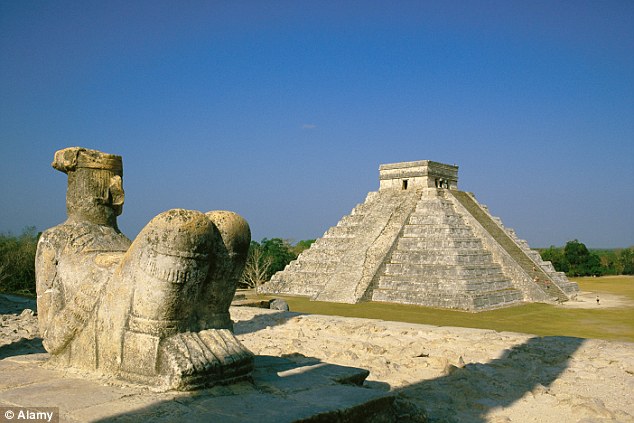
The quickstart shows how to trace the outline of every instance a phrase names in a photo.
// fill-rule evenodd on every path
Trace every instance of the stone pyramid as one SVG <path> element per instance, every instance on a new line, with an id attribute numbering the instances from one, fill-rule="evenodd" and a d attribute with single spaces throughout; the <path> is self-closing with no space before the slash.
<path id="1" fill-rule="evenodd" d="M 555 270 L 550 262 L 546 262 L 510 229 L 505 228 L 499 218 L 492 217 L 485 206 L 478 203 L 473 194 L 457 190 L 458 167 L 426 160 L 381 165 L 379 169 L 380 186 L 378 191 L 369 193 L 365 201 L 358 205 L 282 271 L 278 272 L 260 289 L 263 293 L 310 297 L 314 300 L 347 303 L 366 301 L 380 301 L 473 311 L 481 311 L 529 302 L 567 301 L 578 292 L 577 284 L 569 281 L 564 274 Z"/>

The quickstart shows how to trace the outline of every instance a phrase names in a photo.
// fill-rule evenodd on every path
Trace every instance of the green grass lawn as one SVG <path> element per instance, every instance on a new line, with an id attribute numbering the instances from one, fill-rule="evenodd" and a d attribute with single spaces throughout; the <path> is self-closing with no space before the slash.
<path id="1" fill-rule="evenodd" d="M 291 310 L 306 313 L 368 318 L 443 326 L 452 326 L 478 328 L 527 333 L 539 335 L 555 335 L 634 342 L 634 307 L 624 308 L 564 308 L 546 304 L 529 304 L 484 312 L 474 313 L 415 306 L 381 303 L 342 304 L 311 301 L 302 297 L 279 297 L 287 301 Z M 617 294 L 634 301 L 634 276 L 612 276 L 599 278 L 573 278 L 579 285 L 581 291 Z"/>

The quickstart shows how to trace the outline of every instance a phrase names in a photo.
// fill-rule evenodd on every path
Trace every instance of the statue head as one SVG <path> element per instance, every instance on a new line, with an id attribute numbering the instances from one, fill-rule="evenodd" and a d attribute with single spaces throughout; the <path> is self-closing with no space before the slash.
<path id="1" fill-rule="evenodd" d="M 99 151 L 76 147 L 70 147 L 56 152 L 52 166 L 68 175 L 68 181 L 66 201 L 67 214 L 70 221 L 83 221 L 116 227 L 116 216 L 121 214 L 124 201 L 124 193 L 122 185 L 123 168 L 121 156 L 103 153 Z"/>

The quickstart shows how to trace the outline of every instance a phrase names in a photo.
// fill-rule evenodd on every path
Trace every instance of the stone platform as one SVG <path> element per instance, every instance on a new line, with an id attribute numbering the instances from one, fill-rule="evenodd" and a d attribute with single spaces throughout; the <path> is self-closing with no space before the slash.
<path id="1" fill-rule="evenodd" d="M 192 422 L 342 422 L 347 421 L 391 422 L 399 419 L 395 409 L 396 395 L 361 387 L 369 372 L 358 368 L 329 364 L 308 357 L 292 358 L 261 356 L 256 357 L 252 383 L 246 382 L 194 392 L 155 392 L 143 387 L 123 384 L 113 380 L 89 378 L 84 375 L 47 368 L 45 362 L 49 354 L 43 353 L 8 357 L 0 361 L 0 407 L 59 407 L 59 422 L 133 422 L 142 421 L 165 422 L 183 421 Z M 0 421 L 6 421 L 3 410 Z"/>

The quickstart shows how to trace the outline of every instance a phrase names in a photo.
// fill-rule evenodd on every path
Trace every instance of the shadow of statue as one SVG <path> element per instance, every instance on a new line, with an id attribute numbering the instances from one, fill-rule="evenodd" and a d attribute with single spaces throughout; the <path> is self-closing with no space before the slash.
<path id="1" fill-rule="evenodd" d="M 265 314 L 257 314 L 247 320 L 238 320 L 234 322 L 234 331 L 235 335 L 242 335 L 259 331 L 264 329 L 269 326 L 273 326 L 282 325 L 292 318 L 303 315 L 306 313 L 292 312 L 277 312 L 279 313 Z"/>
<path id="2" fill-rule="evenodd" d="M 322 405 L 338 408 L 338 402 L 345 400 L 348 394 L 356 396 L 360 385 L 369 393 L 367 401 L 375 406 L 394 407 L 394 403 L 383 403 L 383 398 L 398 398 L 417 407 L 409 409 L 419 414 L 405 419 L 393 413 L 384 421 L 470 422 L 486 422 L 491 412 L 509 407 L 526 397 L 546 393 L 569 366 L 571 358 L 584 342 L 581 338 L 549 336 L 531 338 L 504 351 L 499 357 L 485 363 L 470 363 L 460 367 L 449 365 L 444 376 L 412 384 L 389 392 L 389 385 L 364 380 L 367 374 L 361 361 L 353 368 L 324 362 L 317 358 L 305 356 L 300 353 L 288 354 L 281 357 L 256 356 L 253 383 L 246 382 L 175 396 L 165 396 L 151 405 L 113 415 L 99 421 L 134 421 L 159 418 L 157 421 L 190 420 L 216 418 L 222 421 L 293 421 L 297 418 L 309 419 L 327 411 Z M 274 324 L 281 324 L 301 313 L 281 313 L 276 321 L 259 316 L 235 323 L 236 333 L 250 333 Z M 23 340 L 0 348 L 0 358 L 15 355 L 27 345 L 35 352 L 43 352 L 40 339 Z M 347 417 L 357 416 L 358 408 L 353 407 Z M 332 414 L 333 421 L 344 421 Z M 260 406 L 267 402 L 266 413 Z M 344 386 L 357 389 L 354 393 Z"/>
<path id="3" fill-rule="evenodd" d="M 300 421 L 305 422 L 360 422 L 369 421 L 394 422 L 399 421 L 398 410 L 395 405 L 396 395 L 373 389 L 365 389 L 362 385 L 369 372 L 364 369 L 327 363 L 316 358 L 295 354 L 279 357 L 262 355 L 255 358 L 255 368 L 252 381 L 190 392 L 185 395 L 156 402 L 148 406 L 113 415 L 97 420 L 101 422 L 126 422 L 149 421 L 161 422 L 184 421 L 205 421 L 275 423 Z"/>
<path id="4" fill-rule="evenodd" d="M 445 376 L 404 387 L 396 391 L 401 395 L 426 410 L 429 422 L 486 422 L 488 413 L 495 409 L 502 409 L 508 407 L 525 396 L 547 392 L 549 388 L 566 369 L 572 356 L 583 343 L 585 339 L 559 336 L 533 337 L 526 342 L 506 350 L 502 356 L 487 363 L 470 363 L 461 368 L 449 365 Z"/>
<path id="5" fill-rule="evenodd" d="M 486 363 L 470 363 L 461 368 L 450 365 L 445 376 L 413 384 L 387 393 L 384 386 L 373 386 L 371 382 L 362 382 L 366 374 L 350 373 L 354 378 L 342 378 L 337 381 L 335 375 L 346 367 L 323 362 L 313 357 L 306 357 L 300 354 L 280 357 L 258 356 L 256 360 L 255 385 L 213 393 L 200 391 L 178 399 L 181 410 L 189 418 L 199 418 L 202 409 L 205 416 L 220 417 L 228 405 L 233 410 L 239 410 L 238 403 L 246 404 L 250 401 L 263 401 L 261 395 L 276 392 L 281 395 L 267 398 L 275 412 L 263 413 L 245 406 L 243 415 L 229 417 L 225 414 L 226 421 L 292 421 L 312 418 L 323 410 L 302 405 L 303 415 L 292 415 L 299 410 L 292 400 L 301 397 L 290 392 L 306 392 L 301 395 L 302 400 L 311 397 L 318 403 L 327 404 L 340 402 L 345 394 L 340 386 L 348 384 L 357 385 L 363 383 L 364 391 L 373 392 L 386 398 L 397 398 L 415 406 L 409 409 L 418 415 L 409 414 L 405 419 L 391 410 L 385 421 L 467 422 L 482 423 L 487 422 L 487 415 L 494 410 L 507 408 L 527 395 L 539 394 L 547 391 L 566 369 L 572 356 L 583 343 L 584 339 L 568 337 L 549 336 L 531 338 L 526 342 L 508 349 L 498 358 Z M 163 401 L 145 408 L 113 416 L 99 421 L 132 421 L 136 419 L 163 416 L 167 419 L 175 417 L 173 401 Z M 369 396 L 367 404 L 374 404 L 380 397 Z M 316 389 L 319 379 L 332 381 Z M 332 414 L 333 421 L 349 421 Z M 383 406 L 394 407 L 395 402 L 386 402 Z"/>

